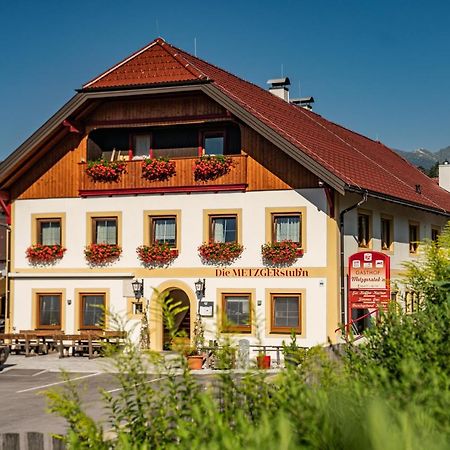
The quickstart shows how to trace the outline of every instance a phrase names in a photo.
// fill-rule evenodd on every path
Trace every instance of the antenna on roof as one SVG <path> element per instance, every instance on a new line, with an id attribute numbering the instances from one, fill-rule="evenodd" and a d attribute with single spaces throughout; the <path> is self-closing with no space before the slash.
<path id="1" fill-rule="evenodd" d="M 195 36 L 194 39 L 194 56 L 197 57 L 197 40 Z"/>

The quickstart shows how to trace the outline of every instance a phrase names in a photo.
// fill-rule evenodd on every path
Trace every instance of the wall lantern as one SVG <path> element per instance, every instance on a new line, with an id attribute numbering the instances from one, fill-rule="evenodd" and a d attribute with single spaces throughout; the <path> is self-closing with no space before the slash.
<path id="1" fill-rule="evenodd" d="M 204 297 L 205 295 L 205 289 L 206 285 L 205 280 L 204 278 L 203 281 L 200 279 L 193 284 L 195 285 L 195 289 L 196 295 L 200 298 Z"/>
<path id="2" fill-rule="evenodd" d="M 67 305 L 69 305 L 70 306 L 72 302 L 72 300 L 71 299 L 67 299 Z"/>
<path id="3" fill-rule="evenodd" d="M 144 281 L 143 279 L 140 281 L 136 279 L 131 283 L 133 290 L 135 298 L 138 302 L 143 296 L 144 292 Z"/>

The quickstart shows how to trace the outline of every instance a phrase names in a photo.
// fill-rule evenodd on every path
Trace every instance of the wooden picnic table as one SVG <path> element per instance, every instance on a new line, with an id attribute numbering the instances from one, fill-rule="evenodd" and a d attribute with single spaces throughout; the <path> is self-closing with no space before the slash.
<path id="1" fill-rule="evenodd" d="M 88 354 L 90 360 L 100 355 L 101 350 L 105 343 L 120 346 L 126 336 L 126 332 L 107 330 L 90 330 L 84 331 L 78 334 L 66 334 L 63 332 L 55 330 L 20 330 L 20 333 L 6 333 L 0 334 L 0 343 L 8 346 L 12 352 L 18 353 L 24 352 L 26 357 L 33 356 L 40 354 L 47 354 L 49 350 L 55 350 L 59 351 L 59 357 L 62 358 L 71 351 L 73 355 L 77 354 L 81 355 Z"/>
<path id="2" fill-rule="evenodd" d="M 61 358 L 65 357 L 71 349 L 73 354 L 83 355 L 87 353 L 90 359 L 100 356 L 101 350 L 107 342 L 114 345 L 120 345 L 125 337 L 125 332 L 96 330 L 94 331 L 89 330 L 76 334 L 61 334 L 55 335 L 55 339 L 58 343 L 58 347 Z"/>

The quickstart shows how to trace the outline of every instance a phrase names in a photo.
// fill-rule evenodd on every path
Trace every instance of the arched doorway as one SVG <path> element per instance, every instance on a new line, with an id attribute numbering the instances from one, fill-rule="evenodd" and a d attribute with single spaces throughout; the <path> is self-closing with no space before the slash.
<path id="1" fill-rule="evenodd" d="M 190 339 L 195 323 L 197 303 L 197 298 L 192 288 L 185 281 L 171 279 L 166 281 L 155 287 L 150 302 L 150 315 L 149 319 L 150 331 L 151 349 L 155 351 L 161 351 L 168 346 L 168 337 L 164 325 L 161 300 L 166 297 L 174 299 L 176 301 L 180 301 L 183 306 L 188 307 L 179 316 L 176 321 L 177 326 L 186 333 L 187 339 Z"/>
<path id="2" fill-rule="evenodd" d="M 176 288 L 167 290 L 164 294 L 167 294 L 164 301 L 168 304 L 174 305 L 179 304 L 178 308 L 183 310 L 179 312 L 174 316 L 174 330 L 180 338 L 184 338 L 189 342 L 191 338 L 191 313 L 189 297 L 187 295 L 183 290 Z M 170 350 L 172 342 L 170 332 L 166 326 L 166 322 L 163 318 L 163 350 Z"/>

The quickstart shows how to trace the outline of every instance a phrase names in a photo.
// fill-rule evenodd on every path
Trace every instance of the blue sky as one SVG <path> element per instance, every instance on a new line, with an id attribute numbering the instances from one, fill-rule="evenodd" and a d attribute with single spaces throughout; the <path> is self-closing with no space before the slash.
<path id="1" fill-rule="evenodd" d="M 281 71 L 292 79 L 291 96 L 299 97 L 299 83 L 302 96 L 314 96 L 316 100 L 314 110 L 329 119 L 384 143 L 391 147 L 410 150 L 420 147 L 437 150 L 450 144 L 450 1 L 353 0 L 245 1 L 209 1 L 79 0 L 75 3 L 57 0 L 0 0 L 0 46 L 1 50 L 0 83 L 0 158 L 4 158 L 40 126 L 73 95 L 76 88 L 160 35 L 175 45 L 193 53 L 195 37 L 199 56 L 265 88 L 267 79 L 281 76 Z"/>

